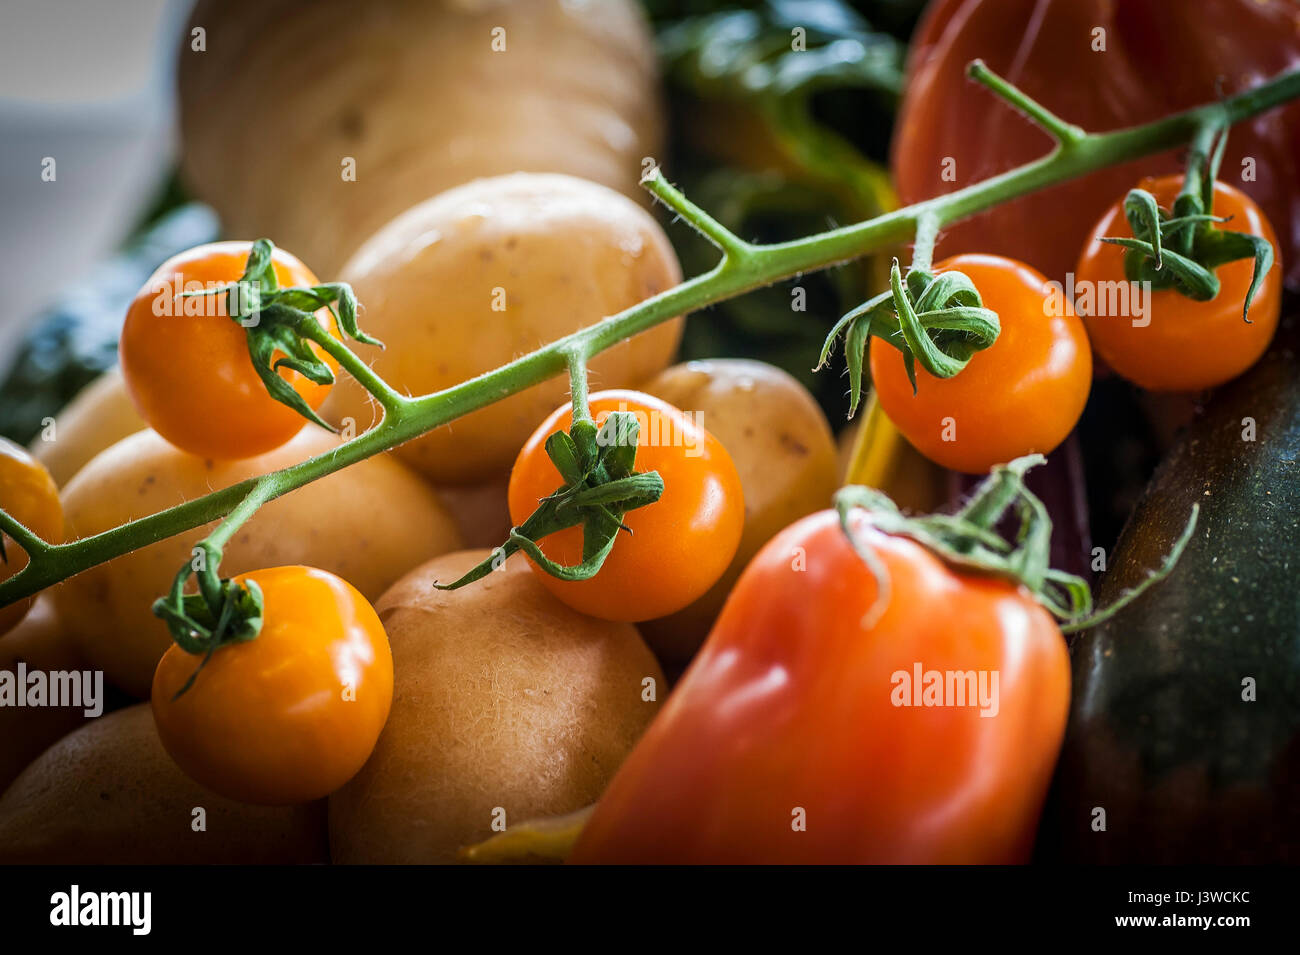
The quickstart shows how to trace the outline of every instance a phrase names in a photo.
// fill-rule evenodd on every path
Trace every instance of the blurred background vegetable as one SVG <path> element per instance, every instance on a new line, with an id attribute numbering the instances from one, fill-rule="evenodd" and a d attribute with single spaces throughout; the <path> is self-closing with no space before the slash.
<path id="1" fill-rule="evenodd" d="M 670 151 L 664 170 L 694 200 L 745 240 L 780 241 L 873 216 L 897 205 L 884 165 L 895 108 L 902 93 L 906 39 L 921 0 L 852 4 L 838 0 L 768 0 L 757 3 L 650 3 L 670 97 Z M 780 284 L 716 306 L 707 322 L 688 323 L 681 351 L 682 359 L 726 356 L 756 358 L 786 369 L 815 394 L 836 429 L 846 420 L 845 383 L 835 374 L 812 375 L 826 329 L 838 316 L 885 286 L 889 256 L 867 257 L 840 269 Z M 670 230 L 688 276 L 712 266 L 715 252 L 688 230 Z"/>
<path id="2" fill-rule="evenodd" d="M 1300 534 L 1300 323 L 1291 318 L 1274 348 L 1250 373 L 1219 391 L 1161 466 L 1121 536 L 1098 594 L 1102 604 L 1141 581 L 1180 532 L 1193 503 L 1201 507 L 1197 531 L 1171 576 L 1113 618 L 1078 637 L 1072 646 L 1073 694 L 1071 718 L 1038 850 L 1043 858 L 1090 863 L 1295 863 L 1300 861 L 1300 592 L 1296 587 Z M 1097 829 L 1097 807 L 1105 809 L 1104 831 Z"/>
<path id="3" fill-rule="evenodd" d="M 1090 131 L 1114 130 L 1238 92 L 1300 62 L 1300 4 L 1293 0 L 1219 0 L 1213 3 L 1171 3 L 1161 0 L 936 0 L 928 6 L 909 53 L 909 79 L 891 156 L 900 200 L 909 203 L 960 188 L 1042 155 L 1051 145 L 1046 135 L 1002 104 L 988 104 L 983 91 L 965 79 L 965 66 L 976 57 L 1049 109 Z M 1143 176 L 1180 171 L 1181 155 L 1174 153 L 1111 167 L 1011 202 L 946 230 L 937 253 L 994 252 L 1022 259 L 1058 281 L 1073 267 L 1084 239 L 1109 204 Z M 1293 103 L 1232 129 L 1222 169 L 1224 180 L 1239 186 L 1260 203 L 1281 234 L 1280 256 L 1293 285 L 1300 276 L 1300 217 L 1293 212 L 1300 201 L 1300 104 Z"/>
<path id="4" fill-rule="evenodd" d="M 363 15 L 353 0 L 199 0 L 190 25 L 206 29 L 207 52 L 181 49 L 179 64 L 183 176 L 197 197 L 214 204 L 231 238 L 270 237 L 329 281 L 364 239 L 409 207 L 468 180 L 520 171 L 561 172 L 597 182 L 643 200 L 638 184 L 644 159 L 661 153 L 663 120 L 656 57 L 644 16 L 636 0 L 367 0 Z M 250 104 L 275 102 L 267 128 L 250 123 Z M 329 38 L 329 43 L 304 56 L 303 37 Z"/>

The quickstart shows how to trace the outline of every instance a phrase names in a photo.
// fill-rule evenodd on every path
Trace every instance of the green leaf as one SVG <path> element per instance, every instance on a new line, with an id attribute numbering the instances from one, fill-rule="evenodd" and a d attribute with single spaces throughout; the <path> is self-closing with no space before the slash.
<path id="1" fill-rule="evenodd" d="M 293 387 L 275 371 L 271 364 L 273 355 L 280 346 L 274 335 L 265 333 L 260 327 L 247 329 L 246 335 L 250 357 L 254 368 L 272 398 L 291 408 L 305 418 L 333 432 L 335 428 L 319 416 Z"/>
<path id="2" fill-rule="evenodd" d="M 926 330 L 921 324 L 911 302 L 903 287 L 901 272 L 896 258 L 891 269 L 891 286 L 896 313 L 903 336 L 911 353 L 929 373 L 941 378 L 951 378 L 965 367 L 967 360 L 959 360 L 943 352 L 929 336 Z M 913 377 L 912 384 L 915 393 L 916 383 Z"/>
<path id="3" fill-rule="evenodd" d="M 1134 238 L 1144 239 L 1150 242 L 1153 250 L 1152 257 L 1158 269 L 1162 261 L 1161 231 L 1162 213 L 1154 196 L 1148 191 L 1141 189 L 1132 189 L 1126 195 L 1123 206 L 1125 215 Z"/>
<path id="4" fill-rule="evenodd" d="M 996 469 L 980 485 L 965 506 L 954 515 L 905 516 L 882 492 L 855 486 L 845 487 L 834 496 L 842 529 L 877 581 L 880 594 L 889 594 L 888 570 L 862 538 L 850 516 L 861 512 L 866 523 L 885 533 L 912 539 L 955 566 L 1008 579 L 1026 588 L 1061 624 L 1062 632 L 1072 632 L 1104 619 L 1171 571 L 1196 526 L 1197 510 L 1194 506 L 1187 525 L 1161 569 L 1115 604 L 1094 615 L 1089 587 L 1082 578 L 1050 568 L 1051 521 L 1044 503 L 1023 483 L 1026 471 L 1045 462 L 1041 455 L 1028 455 Z M 1007 512 L 1014 512 L 1019 522 L 1010 540 L 996 531 Z"/>
<path id="5" fill-rule="evenodd" d="M 256 283 L 263 296 L 276 292 L 279 287 L 273 264 L 274 244 L 268 239 L 262 238 L 253 242 L 240 283 Z"/>
<path id="6" fill-rule="evenodd" d="M 1159 271 L 1162 275 L 1173 279 L 1180 292 L 1188 297 L 1201 301 L 1213 299 L 1218 293 L 1221 284 L 1213 272 L 1192 259 L 1166 248 L 1163 254 L 1164 265 Z M 1153 258 L 1153 247 L 1151 243 L 1141 240 L 1118 237 L 1105 237 L 1100 241 L 1124 247 L 1144 258 Z"/>
<path id="7" fill-rule="evenodd" d="M 850 323 L 845 345 L 850 387 L 850 405 L 847 417 L 853 418 L 860 402 L 862 391 L 863 369 L 869 338 L 872 328 L 872 311 L 867 311 Z"/>
<path id="8" fill-rule="evenodd" d="M 1252 279 L 1243 303 L 1243 321 L 1250 323 L 1248 313 L 1261 284 L 1274 262 L 1275 254 L 1272 244 L 1262 237 L 1243 232 L 1214 232 L 1212 250 L 1205 258 L 1206 263 L 1212 267 L 1247 258 L 1254 259 Z"/>
<path id="9" fill-rule="evenodd" d="M 549 436 L 545 443 L 546 453 L 560 474 L 566 485 L 578 485 L 586 479 L 588 472 L 581 464 L 577 446 L 568 433 L 557 431 Z"/>
<path id="10" fill-rule="evenodd" d="M 639 434 L 639 423 L 635 415 L 629 412 L 613 412 L 607 417 L 597 436 L 599 459 L 611 477 L 622 477 L 633 473 Z"/>

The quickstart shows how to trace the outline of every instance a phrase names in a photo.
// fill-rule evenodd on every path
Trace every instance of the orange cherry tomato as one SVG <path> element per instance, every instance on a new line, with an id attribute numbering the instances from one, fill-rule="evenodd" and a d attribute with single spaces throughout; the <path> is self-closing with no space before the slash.
<path id="1" fill-rule="evenodd" d="M 910 40 L 907 80 L 893 135 L 891 165 L 900 201 L 905 205 L 954 191 L 1044 156 L 1052 144 L 1046 133 L 965 74 L 976 57 L 1063 119 L 1095 133 L 1141 124 L 1243 91 L 1300 64 L 1296 0 L 1215 0 L 1209 3 L 1162 0 L 931 0 Z M 1076 262 L 1091 225 L 1128 185 L 1144 175 L 1177 172 L 1184 164 L 1183 150 L 1173 148 L 1161 154 L 1110 166 L 1008 202 L 943 229 L 936 256 L 970 251 L 1003 254 L 1028 263 L 1059 282 Z M 1247 157 L 1254 174 L 1244 186 L 1283 234 L 1280 251 L 1293 284 L 1300 279 L 1300 148 L 1300 102 L 1292 102 L 1231 130 L 1222 169 L 1241 170 Z"/>
<path id="2" fill-rule="evenodd" d="M 212 791 L 243 802 L 272 805 L 300 803 L 325 797 L 348 781 L 367 760 L 386 721 L 392 698 L 393 674 L 391 653 L 385 631 L 373 608 L 357 590 L 337 576 L 315 568 L 286 566 L 237 575 L 236 580 L 256 580 L 264 596 L 263 627 L 255 639 L 218 648 L 188 691 L 174 699 L 202 660 L 173 645 L 164 655 L 155 673 L 152 690 L 153 711 L 163 745 L 182 770 Z"/>
<path id="3" fill-rule="evenodd" d="M 245 329 L 227 313 L 226 294 L 181 298 L 182 291 L 223 287 L 241 278 L 252 243 L 228 241 L 204 245 L 180 253 L 162 264 L 129 305 L 120 341 L 120 359 L 128 392 L 143 418 L 170 443 L 190 453 L 213 459 L 240 459 L 264 453 L 284 444 L 304 426 L 306 420 L 292 409 L 270 397 L 249 356 Z M 317 278 L 295 256 L 276 248 L 272 262 L 280 287 L 319 285 Z M 294 371 L 282 369 L 280 373 L 313 409 L 320 407 L 330 386 L 318 385 Z M 333 361 L 311 345 L 333 369 Z"/>
<path id="4" fill-rule="evenodd" d="M 57 485 L 46 468 L 23 448 L 0 436 L 0 507 L 39 537 L 50 543 L 60 543 L 63 539 L 64 523 Z M 28 554 L 9 536 L 3 534 L 4 558 L 0 560 L 0 581 L 6 580 L 20 572 L 28 564 Z M 0 634 L 7 632 L 23 618 L 32 605 L 32 597 L 0 608 Z"/>
<path id="5" fill-rule="evenodd" d="M 952 568 L 918 543 L 868 527 L 859 515 L 855 528 L 888 571 L 889 589 L 883 612 L 875 606 L 878 582 L 845 535 L 833 510 L 803 518 L 769 542 L 742 574 L 707 642 L 597 804 L 570 858 L 577 863 L 1006 863 L 1027 861 L 1066 723 L 1071 675 L 1065 641 L 1053 619 L 1025 590 L 1001 578 Z"/>
<path id="6" fill-rule="evenodd" d="M 1243 320 L 1243 303 L 1253 275 L 1254 259 L 1235 260 L 1216 268 L 1221 290 L 1211 301 L 1196 301 L 1173 289 L 1152 290 L 1140 315 L 1131 305 L 1120 314 L 1108 314 L 1115 306 L 1133 299 L 1133 293 L 1118 298 L 1103 290 L 1116 287 L 1111 283 L 1127 283 L 1123 247 L 1098 241 L 1102 236 L 1131 237 L 1121 198 L 1099 219 L 1075 269 L 1076 301 L 1094 349 L 1121 376 L 1147 389 L 1157 391 L 1195 391 L 1220 384 L 1244 372 L 1264 353 L 1273 336 L 1280 317 L 1283 267 L 1277 260 L 1264 278 L 1250 308 L 1249 323 Z M 1213 214 L 1231 219 L 1220 228 L 1262 236 L 1278 250 L 1277 238 L 1266 216 L 1252 199 L 1228 184 L 1215 182 Z M 1138 185 L 1152 194 L 1162 208 L 1170 210 L 1183 184 L 1182 174 L 1142 180 Z M 1091 303 L 1079 296 L 1090 293 Z"/>
<path id="7" fill-rule="evenodd" d="M 585 581 L 562 581 L 533 566 L 542 583 L 561 600 L 580 612 L 604 619 L 634 621 L 657 618 L 680 610 L 705 593 L 727 568 L 739 543 L 745 515 L 741 482 L 729 454 L 715 438 L 682 411 L 654 397 L 634 391 L 612 390 L 591 395 L 589 408 L 598 427 L 614 410 L 636 413 L 640 427 L 635 467 L 640 472 L 657 471 L 665 482 L 662 496 L 654 503 L 628 512 L 623 520 L 632 533 L 622 532 L 597 575 Z M 507 492 L 512 522 L 518 527 L 536 508 L 540 499 L 555 492 L 564 482 L 545 452 L 545 440 L 553 433 L 571 427 L 571 408 L 566 405 L 552 414 L 530 437 L 515 462 Z M 538 544 L 549 559 L 569 566 L 582 562 L 583 529 L 574 526 L 543 538 Z"/>
<path id="8" fill-rule="evenodd" d="M 950 379 L 935 378 L 918 365 L 916 394 L 908 380 L 901 351 L 875 337 L 870 342 L 870 362 L 873 381 L 881 407 L 912 445 L 937 464 L 959 471 L 977 474 L 1031 452 L 1049 453 L 1066 438 L 1080 417 L 1091 387 L 1091 354 L 1084 328 L 1060 287 L 1054 289 L 1040 273 L 1022 263 L 995 255 L 960 255 L 937 264 L 935 273 L 958 269 L 970 277 L 981 294 L 985 306 L 998 314 L 1002 331 L 993 345 L 973 356 L 966 368 Z"/>

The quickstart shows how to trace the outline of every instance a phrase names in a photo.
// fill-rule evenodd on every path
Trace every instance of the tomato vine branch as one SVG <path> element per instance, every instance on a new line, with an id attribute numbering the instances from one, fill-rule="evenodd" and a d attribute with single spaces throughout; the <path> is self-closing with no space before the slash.
<path id="1" fill-rule="evenodd" d="M 1103 133 L 1087 133 L 1055 116 L 976 61 L 969 74 L 1047 131 L 1057 143 L 1045 156 L 1017 168 L 923 202 L 812 236 L 774 244 L 754 245 L 733 234 L 671 186 L 656 167 L 642 184 L 722 251 L 716 268 L 489 372 L 431 395 L 413 398 L 398 394 L 345 345 L 323 334 L 312 338 L 375 396 L 385 415 L 377 426 L 326 453 L 257 479 L 251 479 L 84 539 L 56 545 L 37 541 L 9 515 L 0 512 L 0 523 L 20 545 L 26 539 L 29 562 L 22 571 L 0 584 L 0 606 L 7 605 L 117 556 L 222 518 L 256 490 L 261 504 L 361 460 L 397 446 L 478 409 L 567 371 L 573 354 L 590 357 L 663 322 L 775 282 L 844 263 L 862 255 L 934 233 L 945 226 L 1015 198 L 1111 166 L 1185 145 L 1210 123 L 1234 124 L 1300 96 L 1300 70 L 1287 71 L 1245 92 L 1134 127 Z"/>

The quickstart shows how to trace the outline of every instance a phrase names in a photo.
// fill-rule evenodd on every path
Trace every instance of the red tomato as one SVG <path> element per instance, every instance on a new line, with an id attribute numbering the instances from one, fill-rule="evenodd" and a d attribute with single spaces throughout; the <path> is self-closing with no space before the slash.
<path id="1" fill-rule="evenodd" d="M 1253 275 L 1254 259 L 1236 260 L 1215 269 L 1222 287 L 1215 299 L 1197 302 L 1172 289 L 1152 291 L 1143 314 L 1104 314 L 1115 303 L 1097 291 L 1126 281 L 1123 247 L 1098 241 L 1102 236 L 1127 237 L 1132 235 L 1119 198 L 1097 223 L 1075 269 L 1076 293 L 1087 288 L 1093 300 L 1090 306 L 1078 299 L 1093 347 L 1114 371 L 1146 389 L 1164 391 L 1194 391 L 1218 385 L 1244 372 L 1262 355 L 1272 339 L 1280 316 L 1283 268 L 1278 262 L 1265 276 L 1249 311 L 1250 322 L 1243 321 L 1243 303 Z M 1221 228 L 1261 236 L 1277 247 L 1275 232 L 1257 204 L 1239 190 L 1216 181 L 1214 195 L 1214 214 L 1231 218 Z M 1161 207 L 1170 210 L 1183 184 L 1182 174 L 1143 180 L 1138 186 L 1152 193 Z"/>
<path id="2" fill-rule="evenodd" d="M 954 570 L 915 542 L 856 525 L 887 570 L 890 586 L 884 613 L 876 612 L 877 581 L 847 539 L 834 511 L 803 518 L 772 540 L 745 570 L 705 646 L 599 801 L 570 859 L 580 863 L 1005 863 L 1026 861 L 1065 727 L 1069 698 L 1069 664 L 1065 642 L 1053 619 L 1026 591 L 1000 578 Z M 985 705 L 917 705 L 916 688 L 903 685 L 919 668 L 924 672 L 970 672 L 985 679 Z"/>
<path id="3" fill-rule="evenodd" d="M 591 616 L 614 620 L 635 621 L 660 617 L 680 610 L 705 593 L 726 570 L 739 544 L 744 518 L 743 491 L 734 464 L 723 446 L 694 420 L 660 399 L 636 391 L 614 390 L 592 394 L 589 404 L 593 418 L 599 427 L 614 410 L 636 413 L 640 424 L 635 467 L 638 472 L 658 471 L 666 486 L 658 502 L 627 512 L 623 521 L 632 533 L 621 532 L 598 574 L 586 581 L 561 581 L 532 565 L 542 583 L 566 604 Z M 558 408 L 534 433 L 518 456 L 508 485 L 510 517 L 517 527 L 536 509 L 540 499 L 555 492 L 564 483 L 545 451 L 545 440 L 553 433 L 571 428 L 571 407 Z M 543 538 L 539 543 L 547 558 L 568 566 L 582 562 L 583 529 L 574 526 Z"/>
<path id="4" fill-rule="evenodd" d="M 906 204 L 950 192 L 1044 155 L 1053 145 L 1045 134 L 964 74 L 969 61 L 978 58 L 1066 120 L 1093 132 L 1123 128 L 1224 97 L 1300 64 L 1300 5 L 1293 0 L 1219 0 L 1195 3 L 1154 0 L 934 0 L 913 37 L 905 95 L 896 126 L 891 163 L 901 201 Z M 1058 281 L 1073 267 L 1088 231 L 1114 199 L 1142 175 L 1176 171 L 1182 167 L 1181 150 L 1108 168 L 1008 203 L 943 231 L 939 253 L 993 252 L 1021 259 Z M 1293 103 L 1232 128 L 1222 178 L 1241 185 L 1283 230 L 1281 252 L 1293 282 L 1300 277 L 1300 155 L 1300 104 Z"/>
<path id="5" fill-rule="evenodd" d="M 273 805 L 299 803 L 322 798 L 346 783 L 368 759 L 386 722 L 392 698 L 392 656 L 383 626 L 369 602 L 347 582 L 324 570 L 290 565 L 238 575 L 235 579 L 256 581 L 264 596 L 263 627 L 255 639 L 218 648 L 188 691 L 174 699 L 201 661 L 174 644 L 164 655 L 155 673 L 152 691 L 153 712 L 164 747 L 184 772 L 214 792 L 243 802 Z"/>
<path id="6" fill-rule="evenodd" d="M 160 266 L 129 306 L 120 341 L 120 356 L 126 387 L 141 416 L 170 443 L 189 453 L 215 459 L 240 459 L 264 453 L 285 444 L 307 422 L 298 412 L 270 397 L 249 356 L 245 329 L 227 313 L 225 294 L 185 299 L 179 295 L 190 288 L 218 288 L 240 279 L 252 243 L 236 241 L 208 244 L 178 254 Z M 317 278 L 295 256 L 276 248 L 272 262 L 280 287 L 319 285 Z M 318 385 L 296 372 L 282 369 L 280 373 L 313 409 L 320 407 L 330 386 Z M 336 364 L 313 344 L 312 348 L 333 369 Z M 332 328 L 326 311 L 319 315 Z"/>
<path id="7" fill-rule="evenodd" d="M 1030 452 L 1049 453 L 1067 437 L 1082 413 L 1091 385 L 1091 355 L 1084 329 L 1061 289 L 1053 290 L 1041 274 L 1021 263 L 993 255 L 963 255 L 939 263 L 934 271 L 960 270 L 972 279 L 988 308 L 998 313 L 1002 331 L 993 345 L 973 356 L 966 368 L 950 379 L 936 378 L 917 365 L 917 387 L 914 395 L 900 351 L 879 338 L 872 338 L 870 348 L 871 375 L 881 407 L 910 443 L 934 462 L 955 470 L 978 474 Z"/>

